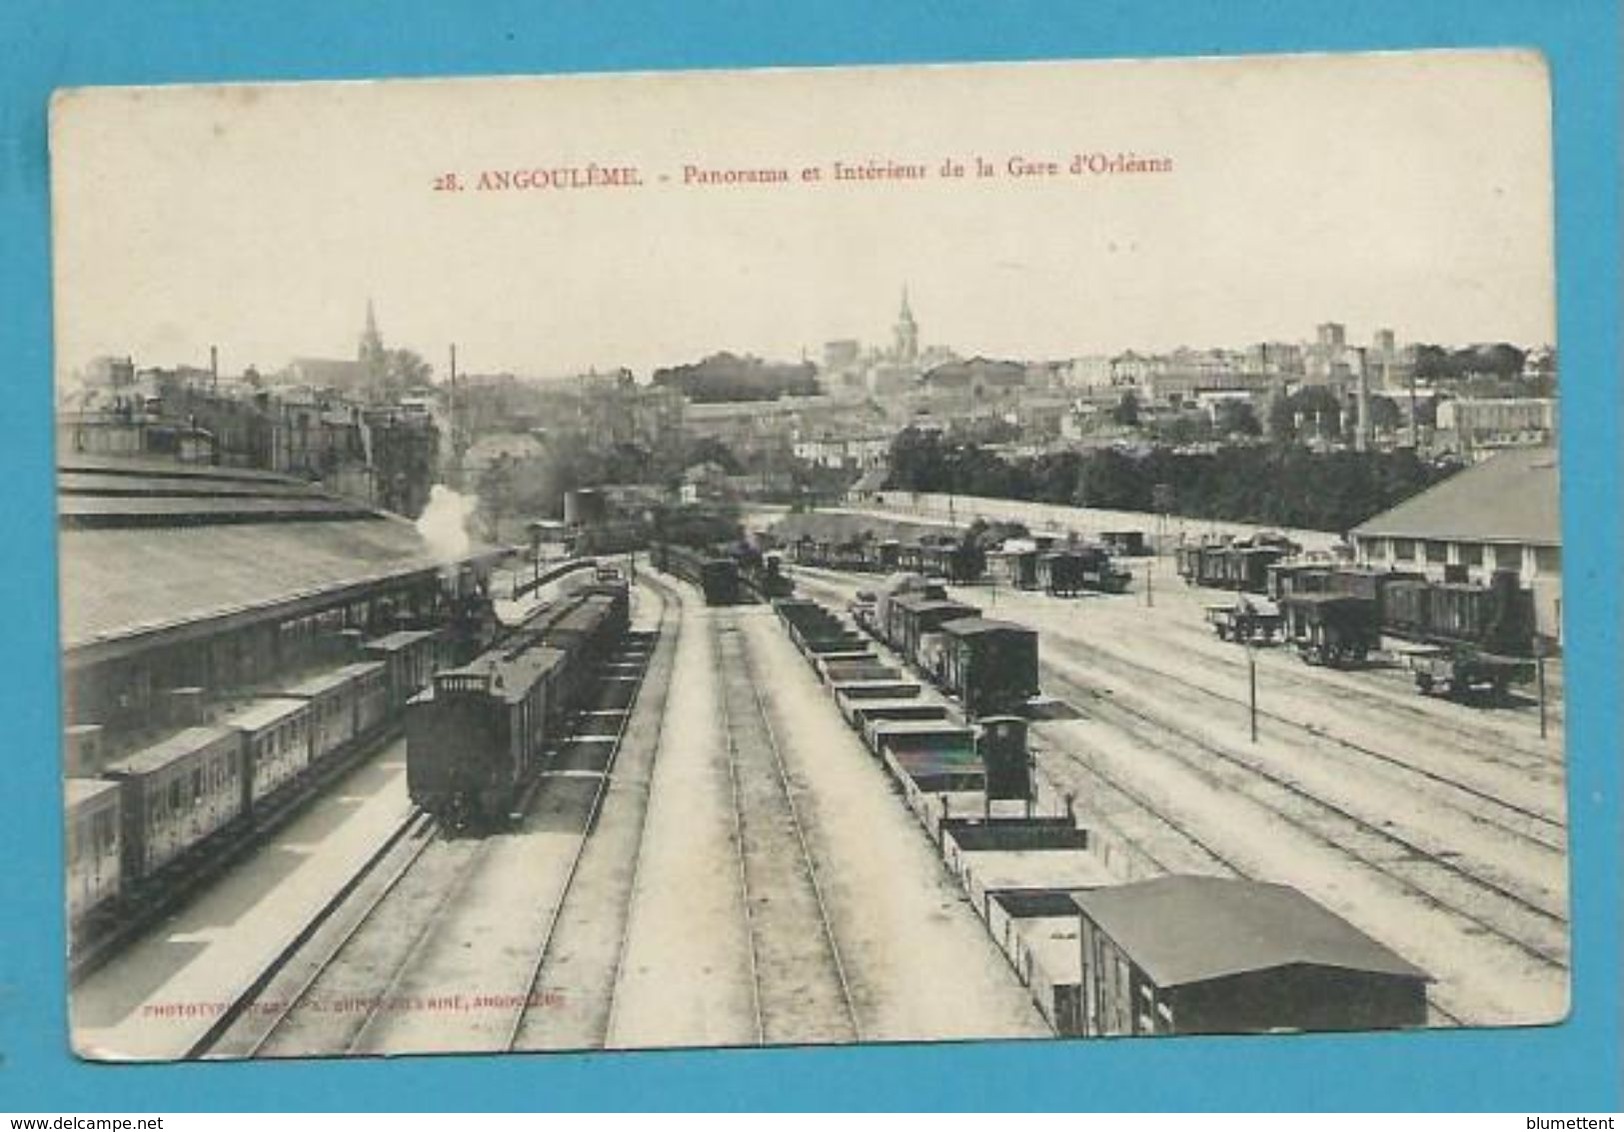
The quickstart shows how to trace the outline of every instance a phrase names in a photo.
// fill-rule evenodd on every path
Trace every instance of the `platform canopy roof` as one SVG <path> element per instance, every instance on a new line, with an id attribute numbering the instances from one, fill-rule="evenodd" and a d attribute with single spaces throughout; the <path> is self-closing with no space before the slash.
<path id="1" fill-rule="evenodd" d="M 1404 538 L 1424 540 L 1559 546 L 1561 542 L 1559 461 L 1555 448 L 1510 449 L 1466 469 L 1353 529 L 1353 538 Z"/>
<path id="2" fill-rule="evenodd" d="M 1160 988 L 1183 986 L 1251 972 L 1308 965 L 1427 980 L 1428 974 L 1291 886 L 1204 876 L 1169 876 L 1075 894 L 1076 903 Z"/>
<path id="3" fill-rule="evenodd" d="M 297 480 L 228 468 L 188 469 L 183 465 L 156 466 L 149 461 L 109 462 L 95 469 L 78 458 L 64 495 L 59 537 L 61 636 L 70 666 L 78 653 L 116 642 L 156 643 L 163 635 L 224 619 L 280 615 L 297 606 L 347 594 L 356 595 L 379 583 L 438 572 L 446 564 L 408 519 L 326 495 Z M 265 496 L 282 493 L 302 506 L 267 509 Z M 474 543 L 461 560 L 492 556 L 494 549 Z M 209 491 L 212 484 L 224 492 L 256 491 L 259 498 L 239 498 Z M 100 520 L 84 526 L 78 518 L 94 509 Z M 163 494 L 170 484 L 182 486 L 186 494 Z"/>

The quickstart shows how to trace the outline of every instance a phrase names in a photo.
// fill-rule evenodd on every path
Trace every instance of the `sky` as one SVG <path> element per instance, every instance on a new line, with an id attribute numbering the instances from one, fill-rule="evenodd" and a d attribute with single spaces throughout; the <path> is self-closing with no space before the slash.
<path id="1" fill-rule="evenodd" d="M 52 110 L 54 261 L 59 375 L 104 354 L 133 355 L 139 365 L 205 364 L 216 343 L 224 373 L 276 369 L 295 356 L 353 357 L 369 298 L 387 344 L 418 349 L 443 375 L 454 342 L 461 371 L 555 375 L 628 366 L 641 375 L 724 348 L 791 361 L 838 337 L 885 344 L 905 286 L 924 342 L 978 355 L 1034 358 L 1311 338 L 1320 321 L 1342 321 L 1355 344 L 1390 326 L 1401 341 L 1553 343 L 1555 330 L 1549 87 L 1543 60 L 1528 51 L 1429 53 L 209 87 L 85 88 L 59 96 Z M 571 170 L 586 180 L 589 166 L 634 171 L 638 184 L 482 191 L 482 173 Z M 922 166 L 918 179 L 833 180 L 834 164 Z M 787 182 L 695 183 L 687 170 L 784 170 Z M 1119 154 L 1152 160 L 1161 172 L 1088 172 Z M 1048 175 L 1015 175 L 1010 161 L 1054 166 Z M 450 173 L 461 191 L 434 189 Z"/>

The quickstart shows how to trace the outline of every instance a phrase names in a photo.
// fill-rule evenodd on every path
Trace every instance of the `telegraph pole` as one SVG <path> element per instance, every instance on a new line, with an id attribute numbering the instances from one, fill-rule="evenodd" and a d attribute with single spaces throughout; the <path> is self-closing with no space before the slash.
<path id="1" fill-rule="evenodd" d="M 1250 741 L 1255 744 L 1258 740 L 1257 705 L 1257 679 L 1255 651 L 1249 638 L 1246 645 L 1249 674 L 1249 697 Z"/>
<path id="2" fill-rule="evenodd" d="M 1546 670 L 1545 663 L 1545 647 L 1542 639 L 1536 636 L 1535 641 L 1535 651 L 1539 709 L 1539 733 L 1542 740 L 1548 737 Z"/>

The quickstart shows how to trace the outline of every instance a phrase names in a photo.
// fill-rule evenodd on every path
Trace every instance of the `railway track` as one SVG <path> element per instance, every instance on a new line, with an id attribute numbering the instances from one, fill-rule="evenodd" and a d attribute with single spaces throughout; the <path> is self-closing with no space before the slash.
<path id="1" fill-rule="evenodd" d="M 755 1036 L 759 1044 L 861 1042 L 861 1022 L 786 765 L 733 614 L 728 612 L 711 620 L 711 649 L 720 678 L 718 705 L 726 736 L 740 896 L 746 919 Z"/>
<path id="2" fill-rule="evenodd" d="M 1056 788 L 1083 799 L 1086 814 L 1115 835 L 1121 844 L 1156 875 L 1197 874 L 1245 877 L 1248 872 L 1215 845 L 1174 823 L 1147 795 L 1127 783 L 1108 775 L 1056 742 L 1034 750 L 1034 758 L 1041 764 L 1048 763 L 1044 774 Z M 1052 763 L 1057 759 L 1066 764 L 1059 773 Z M 1045 734 L 1040 723 L 1037 732 Z"/>
<path id="3" fill-rule="evenodd" d="M 1466 934 L 1489 938 L 1542 970 L 1565 975 L 1567 968 L 1567 917 L 1536 898 L 1465 868 L 1441 852 L 1430 850 L 1309 792 L 1288 779 L 1222 747 L 1161 712 L 1145 711 L 1089 682 L 1059 671 L 1052 658 L 1044 663 L 1045 672 L 1090 704 L 1095 718 L 1133 737 L 1141 745 L 1165 754 L 1216 792 L 1248 798 L 1321 848 L 1351 860 L 1413 900 L 1458 923 Z M 1188 845 L 1218 866 L 1248 877 L 1256 872 L 1194 833 L 1175 814 L 1127 781 L 1051 743 L 1039 757 L 1066 767 L 1053 777 L 1072 783 L 1105 784 L 1155 825 L 1179 831 Z M 1457 1024 L 1472 1013 L 1471 1003 L 1442 1002 L 1434 995 L 1434 1014 L 1446 1024 Z M 1140 665 L 1134 677 L 1140 686 L 1155 686 L 1168 674 Z M 1138 850 L 1156 864 L 1168 863 L 1141 843 Z"/>
<path id="4" fill-rule="evenodd" d="M 504 1051 L 552 1048 L 603 1049 L 612 1027 L 614 997 L 626 945 L 630 902 L 641 858 L 641 814 L 637 820 L 636 848 L 631 856 L 631 870 L 618 897 L 607 909 L 585 900 L 577 883 L 610 794 L 630 726 L 641 699 L 654 653 L 673 622 L 668 598 L 662 596 L 658 626 L 639 659 L 634 690 L 616 722 L 612 748 L 591 803 L 588 834 L 580 839 L 570 862 L 562 894 L 552 912 L 530 965 L 524 988 L 505 1027 Z M 575 1004 L 565 1003 L 573 1012 L 573 1025 L 559 1026 L 550 996 L 560 940 L 577 932 L 592 933 L 606 915 L 617 921 L 608 934 L 614 938 L 613 955 L 600 975 L 601 992 Z M 646 771 L 642 780 L 642 800 L 646 803 L 648 782 Z"/>
<path id="5" fill-rule="evenodd" d="M 1397 776 L 1403 791 L 1424 793 L 1457 814 L 1461 833 L 1489 833 L 1486 845 L 1501 858 L 1473 872 L 1442 856 L 1455 850 L 1428 829 L 1411 830 L 1407 836 L 1394 831 L 1390 817 L 1359 812 L 1362 806 L 1335 798 L 1340 782 L 1310 786 L 1305 775 L 1309 765 L 1286 770 L 1257 753 L 1226 747 L 1220 755 L 1225 762 L 1245 769 L 1300 800 L 1332 811 L 1359 830 L 1401 845 L 1407 854 L 1438 861 L 1441 869 L 1481 885 L 1566 934 L 1566 899 L 1554 900 L 1546 889 L 1523 882 L 1517 864 L 1536 865 L 1548 873 L 1565 875 L 1565 824 L 1545 813 L 1501 797 L 1287 717 L 1259 709 L 1259 715 L 1305 732 L 1311 744 L 1323 750 L 1340 777 L 1348 755 L 1369 760 Z M 1213 740 L 1184 724 L 1183 718 L 1203 715 L 1208 703 L 1243 716 L 1248 703 L 1152 665 L 1141 664 L 1059 632 L 1050 635 L 1063 653 L 1086 656 L 1093 666 L 1122 678 L 1127 687 L 1175 688 L 1200 701 L 1197 711 L 1184 710 L 1176 720 L 1166 712 L 1132 708 L 1119 697 L 1074 674 L 1056 673 L 1097 703 L 1109 703 L 1202 748 L 1211 748 Z M 1506 839 L 1524 845 L 1525 863 L 1504 858 L 1513 849 Z"/>
<path id="6" fill-rule="evenodd" d="M 375 1013 L 401 1005 L 388 1000 L 393 977 L 381 985 L 367 973 L 379 969 L 398 973 L 421 942 L 422 937 L 477 864 L 482 842 L 444 840 L 432 819 L 415 811 L 395 836 L 278 957 L 188 1056 L 212 1059 L 270 1057 L 352 1052 Z"/>
<path id="7" fill-rule="evenodd" d="M 425 815 L 415 813 L 230 1008 L 191 1052 L 191 1057 L 229 1058 L 360 1054 L 398 1051 L 402 1046 L 393 1031 L 426 1016 L 481 1049 L 512 1049 L 521 1040 L 586 846 L 597 820 L 645 668 L 638 666 L 633 693 L 607 741 L 612 747 L 594 784 L 563 872 L 563 887 L 547 913 L 515 992 L 481 994 L 477 1003 L 460 993 L 438 997 L 412 985 L 431 964 L 431 952 L 450 950 L 445 941 L 501 840 L 498 836 L 446 839 Z M 537 809 L 537 797 L 563 778 L 574 788 L 587 772 L 545 770 L 528 786 L 516 809 L 527 816 Z M 578 789 L 557 806 L 570 807 Z M 580 726 L 567 743 L 583 737 Z M 500 979 L 498 964 L 487 966 Z"/>
<path id="8" fill-rule="evenodd" d="M 1340 700 L 1359 703 L 1384 715 L 1402 717 L 1404 733 L 1414 736 L 1420 731 L 1438 737 L 1440 744 L 1464 749 L 1518 773 L 1540 773 L 1561 768 L 1565 760 L 1559 743 L 1516 736 L 1494 727 L 1483 726 L 1497 718 L 1483 709 L 1422 697 L 1407 683 L 1403 689 L 1386 687 L 1387 682 L 1332 668 L 1312 669 L 1285 654 L 1289 646 L 1281 645 L 1260 655 L 1259 662 L 1266 664 L 1270 681 L 1322 699 L 1329 690 Z M 1218 666 L 1231 668 L 1238 645 L 1218 641 L 1203 625 L 1145 618 L 1140 633 L 1163 641 L 1172 649 L 1198 652 Z M 1471 711 L 1473 726 L 1441 714 L 1447 711 L 1450 716 Z M 1301 720 L 1280 717 L 1279 721 L 1305 727 Z M 1552 712 L 1551 721 L 1560 726 L 1560 710 Z"/>
<path id="9" fill-rule="evenodd" d="M 1565 824 L 1540 812 L 1448 778 L 1423 771 L 1344 738 L 1309 729 L 1311 745 L 1328 749 L 1323 758 L 1341 774 L 1346 769 L 1349 754 L 1378 763 L 1377 771 L 1398 770 L 1397 788 L 1428 796 L 1457 815 L 1463 832 L 1479 831 L 1491 834 L 1496 846 L 1506 837 L 1519 843 L 1551 869 L 1559 871 L 1564 867 L 1566 845 Z M 1056 634 L 1062 653 L 1074 657 L 1082 653 L 1098 669 L 1122 678 L 1127 689 L 1146 686 L 1176 688 L 1198 702 L 1194 716 L 1203 717 L 1208 702 L 1229 712 L 1232 718 L 1245 717 L 1247 701 L 1226 696 L 1152 666 L 1127 661 Z M 1265 757 L 1265 747 L 1251 752 L 1229 746 L 1225 758 L 1242 764 L 1291 791 L 1337 808 L 1352 809 L 1332 797 L 1338 783 L 1308 785 L 1312 767 L 1307 762 L 1285 769 Z M 1139 713 L 1188 738 L 1191 730 L 1160 712 Z M 1122 698 L 1084 678 L 1082 684 L 1096 701 L 1107 695 L 1120 704 Z M 1438 843 L 1441 839 L 1421 829 L 1415 839 Z M 1538 897 L 1521 893 L 1531 904 L 1540 904 Z M 1061 673 L 1075 685 L 1080 677 Z M 1434 847 L 1416 845 L 1411 848 L 1439 851 Z M 1213 742 L 1204 736 L 1195 736 L 1200 743 Z M 1373 825 L 1368 815 L 1357 820 Z"/>
<path id="10" fill-rule="evenodd" d="M 1567 921 L 1509 889 L 1484 878 L 1454 862 L 1265 773 L 1186 730 L 1062 677 L 1062 684 L 1091 701 L 1103 722 L 1126 729 L 1176 761 L 1215 791 L 1246 797 L 1309 841 L 1373 874 L 1404 896 L 1459 924 L 1465 934 L 1489 938 L 1548 972 L 1567 974 Z"/>

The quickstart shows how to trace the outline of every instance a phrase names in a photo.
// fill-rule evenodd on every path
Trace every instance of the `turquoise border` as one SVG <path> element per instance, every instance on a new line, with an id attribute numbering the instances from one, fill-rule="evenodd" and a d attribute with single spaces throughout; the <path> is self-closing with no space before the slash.
<path id="1" fill-rule="evenodd" d="M 1619 5 L 1614 1 L 1415 0 L 1044 3 L 948 3 L 640 4 L 264 1 L 233 5 L 157 0 L 133 4 L 47 1 L 0 10 L 0 334 L 11 432 L 1 450 L 12 556 L 0 577 L 5 680 L 0 682 L 0 716 L 9 726 L 0 759 L 0 850 L 9 864 L 0 932 L 0 1108 L 53 1111 L 319 1108 L 914 1108 L 1619 1110 L 1620 1106 L 1619 699 L 1621 503 L 1619 491 Z M 58 872 L 55 651 L 50 434 L 50 323 L 45 111 L 49 91 L 60 85 L 1309 51 L 1536 45 L 1551 60 L 1555 96 L 1569 627 L 1576 977 L 1572 1020 L 1551 1029 L 1406 1036 L 923 1047 L 245 1066 L 92 1067 L 75 1063 L 65 1049 Z"/>

